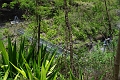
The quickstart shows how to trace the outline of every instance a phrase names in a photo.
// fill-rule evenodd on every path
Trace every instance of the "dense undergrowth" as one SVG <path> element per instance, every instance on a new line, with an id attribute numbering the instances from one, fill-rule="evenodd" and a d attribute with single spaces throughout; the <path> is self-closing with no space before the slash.
<path id="1" fill-rule="evenodd" d="M 18 0 L 14 0 L 8 4 L 4 3 L 2 7 L 15 8 L 15 6 L 19 4 L 19 8 L 26 12 L 22 16 L 23 19 L 24 17 L 24 22 L 19 23 L 21 24 L 10 25 L 6 23 L 6 27 L 0 28 L 0 79 L 3 80 L 113 80 L 113 75 L 114 59 L 116 52 L 116 50 L 118 35 L 119 30 L 116 27 L 116 23 L 119 21 L 120 17 L 116 15 L 119 8 L 117 0 L 111 0 L 107 1 L 107 4 L 108 12 L 105 7 L 105 0 L 74 0 L 72 5 L 70 5 L 68 0 L 68 12 L 69 24 L 72 28 L 73 46 L 73 54 L 74 52 L 73 61 L 73 72 L 70 68 L 70 59 L 69 54 L 64 53 L 60 53 L 63 55 L 57 55 L 56 50 L 52 53 L 48 52 L 45 46 L 41 46 L 39 52 L 37 49 L 37 43 L 36 45 L 37 39 L 36 38 L 38 33 L 37 31 L 38 27 L 36 19 L 36 14 L 41 16 L 40 25 L 40 38 L 44 39 L 52 43 L 60 46 L 65 47 L 65 37 L 66 33 L 64 26 L 65 26 L 65 22 L 64 3 L 62 0 L 50 0 L 52 1 L 45 0 L 41 0 L 41 1 L 37 7 L 36 4 L 35 0 Z M 112 31 L 111 29 L 112 35 L 111 42 L 106 46 L 104 46 L 104 40 L 108 38 L 110 34 L 109 33 L 109 21 L 112 27 Z M 27 39 L 30 37 L 35 38 L 36 40 L 34 43 L 34 41 L 32 42 Z M 23 30 L 24 32 L 23 34 L 16 32 L 19 30 Z M 107 12 L 109 13 L 110 21 L 109 20 L 107 14 Z M 102 38 L 98 39 L 97 37 L 100 37 L 102 34 Z M 25 36 L 25 38 L 20 38 L 21 36 Z M 101 50 L 105 47 L 105 51 Z M 7 36 L 9 35 L 10 37 Z"/>
<path id="2" fill-rule="evenodd" d="M 21 38 L 21 40 L 20 45 L 16 45 L 16 41 L 13 43 L 11 43 L 11 40 L 8 36 L 8 44 L 7 48 L 5 48 L 1 40 L 0 43 L 0 47 L 1 61 L 0 66 L 1 64 L 0 71 L 0 76 L 2 80 L 97 80 L 95 79 L 100 80 L 112 80 L 113 70 L 112 72 L 114 55 L 113 53 L 108 51 L 104 52 L 102 52 L 98 49 L 97 51 L 89 53 L 83 53 L 79 54 L 79 53 L 75 56 L 74 57 L 74 72 L 72 73 L 69 67 L 70 62 L 69 60 L 69 56 L 65 59 L 60 55 L 59 56 L 55 56 L 57 55 L 55 51 L 52 53 L 50 53 L 46 51 L 46 47 L 42 46 L 40 48 L 39 54 L 37 51 L 35 47 L 36 45 L 36 43 L 32 43 L 32 44 L 26 47 L 26 42 L 25 38 Z M 65 62 L 65 66 L 64 64 Z"/>

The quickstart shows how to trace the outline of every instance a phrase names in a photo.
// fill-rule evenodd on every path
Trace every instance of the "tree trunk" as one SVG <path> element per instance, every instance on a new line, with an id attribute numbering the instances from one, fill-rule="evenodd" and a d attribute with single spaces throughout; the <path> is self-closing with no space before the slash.
<path id="1" fill-rule="evenodd" d="M 38 52 L 39 54 L 40 44 L 40 29 L 41 23 L 40 25 L 41 20 L 41 16 L 39 14 L 38 16 Z"/>
<path id="2" fill-rule="evenodd" d="M 118 79 L 119 75 L 119 71 L 120 59 L 120 32 L 119 30 L 119 35 L 118 44 L 117 51 L 114 64 L 114 80 L 120 80 Z"/>
<path id="3" fill-rule="evenodd" d="M 40 29 L 41 23 L 40 25 L 41 20 L 41 16 L 37 13 L 37 7 L 39 6 L 38 2 L 41 0 L 36 0 L 36 11 L 35 16 L 36 14 L 36 19 L 38 30 L 37 34 L 38 38 L 38 52 L 39 54 L 40 44 Z"/>
<path id="4" fill-rule="evenodd" d="M 118 4 L 120 7 L 120 0 L 118 0 Z"/>
<path id="5" fill-rule="evenodd" d="M 104 2 L 106 10 L 106 14 L 108 22 L 108 27 L 109 25 L 108 31 L 109 29 L 109 35 L 108 36 L 112 37 L 112 27 L 110 17 L 108 9 L 106 0 L 104 0 Z"/>
<path id="6" fill-rule="evenodd" d="M 69 4 L 72 5 L 73 4 L 73 0 L 69 0 Z"/>
<path id="7" fill-rule="evenodd" d="M 73 72 L 73 49 L 72 36 L 72 30 L 70 25 L 69 25 L 68 12 L 67 2 L 68 1 L 64 0 L 65 14 L 65 21 L 66 27 L 68 30 L 68 36 L 69 44 L 70 58 L 70 67 Z"/>

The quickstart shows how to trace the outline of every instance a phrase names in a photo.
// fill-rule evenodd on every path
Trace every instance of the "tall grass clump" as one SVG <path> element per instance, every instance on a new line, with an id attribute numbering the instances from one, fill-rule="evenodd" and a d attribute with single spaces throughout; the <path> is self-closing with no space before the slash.
<path id="1" fill-rule="evenodd" d="M 43 46 L 43 44 L 40 48 L 40 49 L 39 53 L 36 52 L 38 52 L 36 48 L 36 43 L 32 44 L 27 48 L 25 46 L 25 38 L 22 38 L 20 43 L 20 47 L 19 48 L 16 44 L 16 40 L 13 44 L 8 36 L 8 43 L 7 50 L 1 40 L 0 41 L 0 51 L 2 58 L 1 71 L 2 73 L 1 78 L 2 80 L 6 80 L 11 78 L 15 80 L 19 80 L 17 79 L 24 80 L 56 80 L 57 76 L 57 73 L 59 69 L 54 70 L 56 69 L 55 68 L 57 64 L 54 63 L 55 57 L 55 50 L 54 52 L 50 54 L 51 53 L 47 52 L 46 47 Z M 38 55 L 33 55 L 36 54 Z"/>

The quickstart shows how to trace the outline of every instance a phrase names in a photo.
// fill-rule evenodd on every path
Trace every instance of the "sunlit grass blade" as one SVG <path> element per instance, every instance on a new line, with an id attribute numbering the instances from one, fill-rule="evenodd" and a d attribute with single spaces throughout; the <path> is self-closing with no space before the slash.
<path id="1" fill-rule="evenodd" d="M 52 74 L 55 68 L 56 64 L 52 66 L 47 74 L 47 75 Z"/>
<path id="2" fill-rule="evenodd" d="M 19 73 L 15 76 L 14 80 L 18 80 L 17 79 L 19 75 Z"/>
<path id="3" fill-rule="evenodd" d="M 50 68 L 51 64 L 53 61 L 55 56 L 55 52 L 53 52 L 53 54 L 50 59 L 50 60 L 46 67 L 46 71 L 47 73 Z"/>
<path id="4" fill-rule="evenodd" d="M 44 65 L 42 63 L 41 74 L 41 79 L 39 80 L 47 80 L 46 77 L 46 71 Z"/>
<path id="5" fill-rule="evenodd" d="M 48 80 L 57 80 L 58 71 L 61 69 L 59 67 L 57 70 L 53 71 L 52 72 L 48 78 Z"/>
<path id="6" fill-rule="evenodd" d="M 4 78 L 3 76 L 3 80 L 7 80 L 9 73 L 9 68 L 5 73 Z"/>

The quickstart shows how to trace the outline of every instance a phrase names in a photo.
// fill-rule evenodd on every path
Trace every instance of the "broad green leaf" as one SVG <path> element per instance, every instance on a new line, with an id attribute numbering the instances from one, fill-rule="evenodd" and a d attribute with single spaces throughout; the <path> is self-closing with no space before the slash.
<path id="1" fill-rule="evenodd" d="M 31 69 L 28 64 L 24 57 L 23 58 L 23 54 L 22 57 L 26 68 L 27 70 L 28 76 L 30 80 L 33 80 L 33 77 Z"/>
<path id="2" fill-rule="evenodd" d="M 22 56 L 25 66 L 27 70 L 28 75 L 30 80 L 38 80 L 32 73 L 31 69 L 29 65 L 25 59 L 23 55 Z M 33 66 L 34 66 L 34 65 L 33 64 Z"/>
<path id="3" fill-rule="evenodd" d="M 42 78 L 41 77 L 40 69 L 41 70 L 40 65 L 39 67 L 35 60 L 34 59 L 33 68 L 33 69 L 38 79 Z"/>
<path id="4" fill-rule="evenodd" d="M 24 51 L 25 39 L 26 38 L 22 39 L 21 37 L 20 48 L 18 56 L 18 62 L 22 65 L 23 62 L 22 55 Z"/>
<path id="5" fill-rule="evenodd" d="M 8 4 L 7 3 L 3 3 L 2 6 L 2 8 L 4 8 L 8 6 Z"/>
<path id="6" fill-rule="evenodd" d="M 0 41 L 0 49 L 2 56 L 4 64 L 8 65 L 9 63 L 9 59 L 8 54 L 1 40 Z"/>
<path id="7" fill-rule="evenodd" d="M 13 58 L 12 47 L 11 40 L 9 36 L 8 37 L 8 50 L 9 60 L 11 63 Z"/>
<path id="8" fill-rule="evenodd" d="M 14 56 L 12 51 L 12 43 L 11 43 L 11 38 L 8 36 L 8 56 L 9 56 L 9 61 L 12 62 L 15 65 L 13 62 L 14 61 L 14 57 L 13 56 Z M 15 72 L 15 70 L 14 67 L 11 64 L 9 65 L 10 66 L 10 74 L 12 76 L 12 72 Z M 11 72 L 11 71 L 13 71 Z"/>
<path id="9" fill-rule="evenodd" d="M 12 54 L 13 58 L 12 62 L 13 61 L 12 63 L 16 66 L 17 66 L 17 50 L 16 45 L 16 41 L 15 41 L 13 49 L 13 56 Z"/>
<path id="10" fill-rule="evenodd" d="M 41 50 L 40 48 L 38 55 L 38 65 L 40 68 L 41 64 L 41 60 L 42 62 L 41 55 Z"/>
<path id="11" fill-rule="evenodd" d="M 26 60 L 29 64 L 30 57 L 31 59 L 34 53 L 35 45 L 31 45 L 29 49 L 28 50 L 28 54 Z"/>
<path id="12" fill-rule="evenodd" d="M 30 80 L 33 80 L 33 76 L 30 68 L 28 64 L 26 62 L 25 64 L 27 71 L 28 75 Z"/>
<path id="13" fill-rule="evenodd" d="M 25 72 L 22 68 L 22 70 L 18 68 L 13 64 L 10 62 L 18 72 L 22 74 L 26 79 L 27 77 Z"/>

